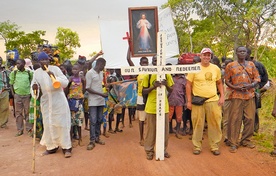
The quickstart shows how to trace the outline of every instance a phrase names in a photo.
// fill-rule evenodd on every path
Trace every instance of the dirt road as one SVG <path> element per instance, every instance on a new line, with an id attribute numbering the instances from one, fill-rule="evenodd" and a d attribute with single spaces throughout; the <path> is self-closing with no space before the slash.
<path id="1" fill-rule="evenodd" d="M 0 146 L 1 150 L 0 161 L 0 175 L 87 175 L 91 175 L 98 176 L 103 175 L 107 176 L 120 175 L 129 175 L 134 176 L 139 175 L 152 176 L 156 175 L 161 176 L 205 175 L 234 176 L 239 176 L 243 175 L 252 176 L 269 176 L 276 175 L 276 159 L 265 153 L 259 153 L 257 149 L 239 148 L 237 153 L 233 154 L 229 152 L 227 147 L 221 143 L 221 156 L 214 156 L 209 150 L 207 137 L 205 133 L 203 144 L 203 150 L 201 154 L 197 156 L 192 154 L 192 144 L 189 136 L 185 136 L 181 139 L 177 139 L 173 134 L 170 135 L 168 152 L 170 153 L 171 158 L 160 161 L 153 160 L 148 162 L 143 147 L 139 146 L 138 120 L 133 122 L 133 128 L 125 127 L 123 133 L 111 134 L 109 138 L 101 137 L 107 144 L 103 146 L 98 145 L 91 151 L 87 151 L 86 146 L 88 143 L 89 135 L 88 131 L 83 130 L 84 146 L 78 146 L 73 149 L 73 155 L 70 159 L 65 159 L 60 149 L 56 154 L 45 156 L 40 155 L 46 149 L 37 142 L 36 147 L 36 173 L 32 174 L 31 166 L 32 162 L 32 138 L 25 133 L 19 137 L 14 137 L 16 131 L 15 120 L 11 115 L 7 129 L 0 128 Z M 125 124 L 129 124 L 127 120 Z"/>

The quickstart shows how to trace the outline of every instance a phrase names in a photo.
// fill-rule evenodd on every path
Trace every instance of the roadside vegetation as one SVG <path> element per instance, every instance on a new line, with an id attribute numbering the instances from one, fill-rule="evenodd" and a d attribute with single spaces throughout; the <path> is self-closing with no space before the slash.
<path id="1" fill-rule="evenodd" d="M 275 97 L 276 93 L 276 87 L 275 85 L 270 88 L 270 89 L 262 95 L 262 107 L 259 111 L 260 121 L 260 126 L 259 133 L 257 134 L 253 137 L 254 141 L 257 145 L 258 152 L 259 151 L 268 153 L 271 152 L 274 148 L 273 142 L 274 138 L 274 130 L 276 130 L 276 118 L 275 118 L 271 115 Z M 274 83 L 275 84 L 276 79 L 274 79 Z"/>

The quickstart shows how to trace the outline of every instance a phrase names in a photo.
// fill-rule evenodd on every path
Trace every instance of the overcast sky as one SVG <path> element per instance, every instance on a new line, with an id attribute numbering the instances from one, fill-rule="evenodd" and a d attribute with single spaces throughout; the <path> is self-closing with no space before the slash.
<path id="1" fill-rule="evenodd" d="M 83 55 L 87 56 L 94 51 L 98 51 L 101 49 L 100 40 L 100 35 L 98 17 L 107 20 L 128 20 L 128 7 L 156 6 L 160 7 L 168 0 L 77 0 L 23 0 L 1 0 L 0 3 L 1 10 L 0 11 L 0 23 L 8 20 L 20 26 L 20 29 L 28 33 L 37 30 L 42 30 L 46 31 L 46 36 L 42 37 L 50 42 L 50 44 L 55 44 L 54 40 L 58 27 L 70 28 L 73 31 L 77 32 L 80 38 L 81 48 L 77 49 L 75 57 L 78 55 Z M 4 51 L 4 41 L 0 39 L 0 55 L 2 58 L 6 58 Z"/>

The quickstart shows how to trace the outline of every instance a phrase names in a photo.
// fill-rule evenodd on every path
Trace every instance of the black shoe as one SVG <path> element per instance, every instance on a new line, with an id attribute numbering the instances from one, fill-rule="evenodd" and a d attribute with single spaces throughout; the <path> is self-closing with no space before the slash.
<path id="1" fill-rule="evenodd" d="M 56 153 L 59 148 L 60 147 L 56 147 L 56 148 L 50 150 L 46 150 L 43 154 L 43 155 L 47 155 Z"/>
<path id="2" fill-rule="evenodd" d="M 199 150 L 194 150 L 193 153 L 194 155 L 198 155 L 202 152 Z"/>
<path id="3" fill-rule="evenodd" d="M 219 150 L 215 150 L 211 152 L 214 153 L 212 154 L 216 156 L 220 155 L 220 151 Z"/>
<path id="4" fill-rule="evenodd" d="M 114 132 L 123 132 L 123 130 L 119 129 L 115 129 Z"/>
<path id="5" fill-rule="evenodd" d="M 166 152 L 164 154 L 165 159 L 166 158 L 170 158 L 170 154 Z"/>

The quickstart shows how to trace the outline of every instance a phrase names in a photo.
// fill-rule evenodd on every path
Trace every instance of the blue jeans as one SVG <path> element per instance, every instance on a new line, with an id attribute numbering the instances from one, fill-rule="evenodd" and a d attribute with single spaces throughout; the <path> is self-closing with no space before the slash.
<path id="1" fill-rule="evenodd" d="M 99 140 L 100 131 L 101 127 L 103 114 L 103 110 L 104 106 L 89 106 L 89 112 L 90 128 L 90 142 L 96 143 L 94 142 L 97 140 Z"/>

